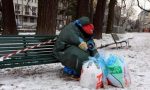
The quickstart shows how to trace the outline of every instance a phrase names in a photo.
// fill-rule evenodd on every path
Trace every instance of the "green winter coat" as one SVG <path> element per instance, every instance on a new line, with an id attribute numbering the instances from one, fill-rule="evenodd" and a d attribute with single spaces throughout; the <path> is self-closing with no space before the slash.
<path id="1" fill-rule="evenodd" d="M 89 42 L 88 41 L 89 38 L 86 38 L 79 28 L 72 22 L 71 23 L 63 28 L 59 35 L 54 47 L 53 51 L 56 58 L 65 66 L 67 66 L 73 69 L 79 74 L 81 73 L 81 70 L 83 62 L 88 60 L 89 55 L 90 57 L 90 53 L 89 51 L 85 51 L 81 49 L 78 47 L 81 42 L 79 39 L 80 36 L 85 42 Z M 84 21 L 84 24 L 89 23 L 89 20 L 85 19 L 86 20 L 81 20 L 83 21 L 82 24 Z M 97 52 L 95 48 L 92 52 L 92 53 L 96 53 Z"/>

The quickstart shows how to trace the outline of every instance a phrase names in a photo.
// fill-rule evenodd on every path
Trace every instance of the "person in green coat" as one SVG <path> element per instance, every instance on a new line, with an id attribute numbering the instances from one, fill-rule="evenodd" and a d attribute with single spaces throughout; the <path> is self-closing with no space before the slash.
<path id="1" fill-rule="evenodd" d="M 63 65 L 73 70 L 76 74 L 76 75 L 80 76 L 83 63 L 88 60 L 90 59 L 88 58 L 94 56 L 97 52 L 97 50 L 95 44 L 93 40 L 93 33 L 94 27 L 92 23 L 91 25 L 89 18 L 87 17 L 82 17 L 70 23 L 64 27 L 60 33 L 54 46 L 53 52 L 55 57 L 59 60 L 62 64 Z"/>

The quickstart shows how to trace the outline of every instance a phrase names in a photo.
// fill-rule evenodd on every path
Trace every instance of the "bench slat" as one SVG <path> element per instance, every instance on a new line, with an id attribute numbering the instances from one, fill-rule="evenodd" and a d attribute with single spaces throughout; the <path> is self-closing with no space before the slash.
<path id="1" fill-rule="evenodd" d="M 43 64 L 54 63 L 59 61 L 53 56 L 52 52 L 54 45 L 55 41 L 51 42 L 53 43 L 42 45 L 39 47 L 34 48 L 18 54 L 11 56 L 10 59 L 2 61 L 0 61 L 0 68 L 8 68 L 24 66 L 36 65 Z M 45 36 L 29 35 L 20 35 L 18 36 L 0 36 L 0 57 L 4 55 L 9 54 L 16 51 L 16 50 L 20 50 L 24 49 L 28 47 L 34 46 L 40 43 L 46 42 L 46 41 L 54 39 L 54 38 L 58 36 Z"/>

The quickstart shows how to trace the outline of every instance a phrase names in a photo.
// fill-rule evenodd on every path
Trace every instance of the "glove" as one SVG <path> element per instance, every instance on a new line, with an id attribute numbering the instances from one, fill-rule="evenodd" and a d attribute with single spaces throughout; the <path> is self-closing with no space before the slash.
<path id="1" fill-rule="evenodd" d="M 88 48 L 89 50 L 93 50 L 95 46 L 93 43 L 88 43 Z"/>
<path id="2" fill-rule="evenodd" d="M 87 42 L 82 42 L 79 44 L 79 48 L 81 48 L 81 49 L 86 51 L 88 48 L 87 44 L 85 43 Z"/>
<path id="3" fill-rule="evenodd" d="M 90 51 L 94 51 L 92 50 L 96 49 L 95 44 L 93 40 L 89 40 L 87 43 L 88 44 L 88 48 Z"/>

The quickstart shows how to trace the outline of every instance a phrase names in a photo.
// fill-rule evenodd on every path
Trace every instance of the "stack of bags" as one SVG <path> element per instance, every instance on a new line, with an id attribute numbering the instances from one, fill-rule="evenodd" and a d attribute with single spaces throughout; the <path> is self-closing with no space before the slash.
<path id="1" fill-rule="evenodd" d="M 127 66 L 127 65 L 123 59 L 123 58 L 120 57 L 116 55 L 112 54 L 110 54 L 106 59 L 105 56 L 103 54 L 97 53 L 94 57 L 90 57 L 88 61 L 84 63 L 82 67 L 82 71 L 80 79 L 80 85 L 87 88 L 94 89 L 98 89 L 108 87 L 106 86 L 110 85 L 121 88 L 128 87 L 131 83 L 131 81 Z"/>

